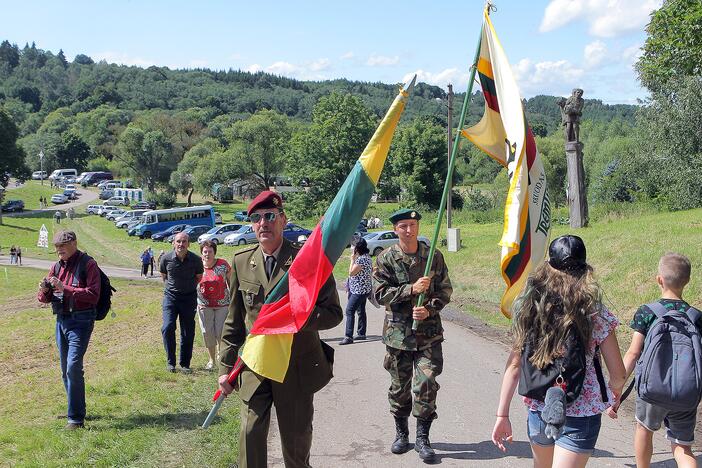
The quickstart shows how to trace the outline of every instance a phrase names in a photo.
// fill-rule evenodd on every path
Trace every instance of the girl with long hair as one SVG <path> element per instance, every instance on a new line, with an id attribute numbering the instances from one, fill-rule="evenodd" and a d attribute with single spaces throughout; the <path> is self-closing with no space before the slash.
<path id="1" fill-rule="evenodd" d="M 527 354 L 529 366 L 543 370 L 565 355 L 566 348 L 573 339 L 582 343 L 586 366 L 582 388 L 579 394 L 565 409 L 565 421 L 557 437 L 547 430 L 542 414 L 545 402 L 525 397 L 524 402 L 528 409 L 528 431 L 535 467 L 584 467 L 595 447 L 601 424 L 601 414 L 619 398 L 625 381 L 625 371 L 615 332 L 620 321 L 601 303 L 601 291 L 593 276 L 593 269 L 586 261 L 586 248 L 581 238 L 569 235 L 556 238 L 549 246 L 549 260 L 538 266 L 529 277 L 523 293 L 515 302 L 513 323 L 514 341 L 505 369 L 492 437 L 493 443 L 506 452 L 506 443 L 512 441 L 512 429 L 509 417 L 510 404 L 522 372 L 522 354 L 527 346 L 531 352 Z M 595 368 L 598 351 L 602 354 L 609 373 L 608 389 L 602 389 Z"/>

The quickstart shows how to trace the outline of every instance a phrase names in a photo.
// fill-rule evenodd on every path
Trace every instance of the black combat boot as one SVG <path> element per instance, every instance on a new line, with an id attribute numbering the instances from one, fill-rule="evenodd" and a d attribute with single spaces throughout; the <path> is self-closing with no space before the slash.
<path id="1" fill-rule="evenodd" d="M 435 454 L 434 450 L 431 447 L 429 439 L 429 433 L 432 422 L 432 420 L 421 419 L 417 418 L 417 431 L 416 440 L 414 446 L 415 450 L 419 453 L 419 457 L 424 461 L 429 462 L 433 461 Z"/>
<path id="2" fill-rule="evenodd" d="M 408 451 L 409 447 L 409 438 L 408 417 L 399 417 L 395 416 L 396 438 L 391 447 L 391 452 L 394 454 L 402 454 Z"/>

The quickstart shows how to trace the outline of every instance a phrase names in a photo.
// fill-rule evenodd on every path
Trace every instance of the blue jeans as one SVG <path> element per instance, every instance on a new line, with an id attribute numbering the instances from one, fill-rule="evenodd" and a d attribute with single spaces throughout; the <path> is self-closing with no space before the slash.
<path id="1" fill-rule="evenodd" d="M 353 338 L 353 334 L 355 318 L 355 312 L 358 311 L 358 335 L 365 336 L 366 332 L 367 319 L 366 314 L 366 301 L 369 295 L 370 294 L 356 294 L 350 293 L 345 313 L 346 317 L 346 321 L 345 336 L 349 338 Z"/>
<path id="2" fill-rule="evenodd" d="M 181 340 L 179 365 L 184 368 L 189 368 L 192 354 L 195 332 L 195 321 L 197 302 L 197 296 L 195 293 L 191 295 L 176 297 L 165 293 L 162 305 L 163 324 L 161 329 L 168 365 L 175 366 L 176 337 L 175 339 L 176 321 L 178 319 L 180 326 L 180 336 Z"/>
<path id="3" fill-rule="evenodd" d="M 601 425 L 601 414 L 581 417 L 572 417 L 566 416 L 566 420 L 563 428 L 563 432 L 555 441 L 544 434 L 546 424 L 541 417 L 541 412 L 528 410 L 528 435 L 532 444 L 544 447 L 549 447 L 555 445 L 575 453 L 589 454 L 594 450 L 598 437 Z"/>
<path id="4" fill-rule="evenodd" d="M 94 326 L 96 316 L 94 310 L 66 315 L 57 315 L 56 324 L 56 341 L 59 352 L 63 383 L 66 391 L 68 404 L 67 414 L 69 423 L 79 424 L 84 422 L 86 411 L 84 374 L 83 369 L 83 358 L 87 349 Z"/>

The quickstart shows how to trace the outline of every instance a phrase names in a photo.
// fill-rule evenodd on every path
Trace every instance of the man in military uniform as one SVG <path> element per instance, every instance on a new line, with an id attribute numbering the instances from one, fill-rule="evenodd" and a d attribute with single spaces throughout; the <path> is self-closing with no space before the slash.
<path id="1" fill-rule="evenodd" d="M 399 239 L 399 243 L 383 251 L 378 257 L 373 276 L 375 297 L 386 309 L 383 331 L 383 341 L 387 348 L 383 366 L 392 376 L 388 395 L 392 414 L 395 419 L 396 437 L 391 449 L 392 453 L 398 454 L 405 453 L 409 447 L 408 418 L 411 412 L 417 419 L 417 428 L 415 448 L 422 460 L 431 461 L 435 455 L 429 440 L 429 432 L 432 421 L 436 418 L 436 397 L 439 386 L 435 378 L 442 372 L 443 364 L 442 346 L 443 334 L 440 311 L 450 300 L 452 289 L 446 264 L 440 251 L 436 249 L 429 276 L 424 276 L 430 248 L 417 240 L 421 214 L 415 210 L 403 209 L 392 214 L 390 220 Z M 418 307 L 416 303 L 420 293 L 425 293 L 425 301 Z M 417 331 L 412 330 L 413 320 L 418 320 L 419 324 Z"/>
<path id="2" fill-rule="evenodd" d="M 320 340 L 318 330 L 329 329 L 340 323 L 343 317 L 333 276 L 329 278 L 320 291 L 315 308 L 305 326 L 294 336 L 289 367 L 283 383 L 278 383 L 256 374 L 248 369 L 243 370 L 234 388 L 227 381 L 227 375 L 232 369 L 239 351 L 267 296 L 289 268 L 300 247 L 283 238 L 283 230 L 287 223 L 280 195 L 271 191 L 264 191 L 249 204 L 248 211 L 259 244 L 237 252 L 232 262 L 231 285 L 232 297 L 220 344 L 220 388 L 226 395 L 236 389 L 242 402 L 240 417 L 239 467 L 267 467 L 267 443 L 271 406 L 275 405 L 286 468 L 308 467 L 312 440 L 313 394 L 325 386 L 332 377 L 333 349 Z"/>

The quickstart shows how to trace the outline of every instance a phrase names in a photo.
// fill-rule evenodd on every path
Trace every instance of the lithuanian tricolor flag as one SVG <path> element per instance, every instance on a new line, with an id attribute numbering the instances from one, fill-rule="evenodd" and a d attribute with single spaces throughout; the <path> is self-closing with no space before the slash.
<path id="1" fill-rule="evenodd" d="M 511 318 L 511 305 L 524 286 L 529 273 L 544 257 L 550 231 L 550 205 L 547 190 L 545 173 L 531 130 L 528 125 L 517 85 L 511 72 L 510 65 L 498 39 L 486 9 L 485 11 L 477 70 L 485 101 L 485 110 L 482 119 L 474 126 L 463 130 L 462 134 L 507 169 L 509 177 L 509 188 L 505 209 L 503 233 L 500 242 L 501 248 L 501 271 L 507 287 L 501 301 L 501 310 L 506 317 Z"/>
<path id="2" fill-rule="evenodd" d="M 230 375 L 230 383 L 234 380 L 244 365 L 256 373 L 277 382 L 284 380 L 289 364 L 293 335 L 303 327 L 315 306 L 320 288 L 325 283 L 363 216 L 378 183 L 395 130 L 415 82 L 416 76 L 399 93 L 371 139 L 321 220 L 315 228 L 294 260 L 286 274 L 269 294 L 245 342 L 239 357 Z"/>

